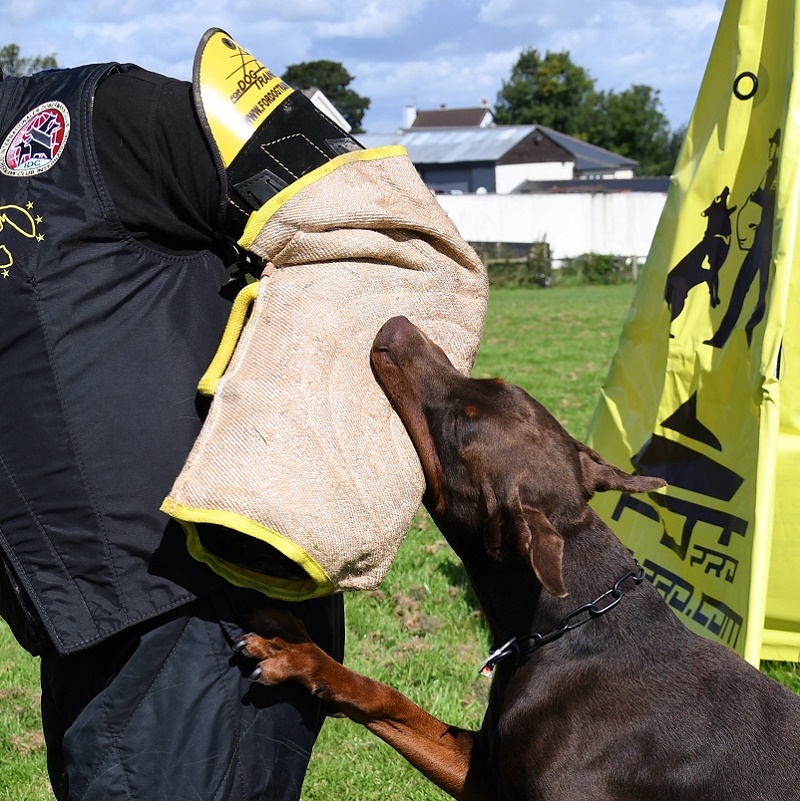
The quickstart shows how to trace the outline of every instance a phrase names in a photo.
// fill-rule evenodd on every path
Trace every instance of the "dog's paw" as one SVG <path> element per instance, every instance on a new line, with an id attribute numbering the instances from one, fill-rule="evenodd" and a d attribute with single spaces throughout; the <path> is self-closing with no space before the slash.
<path id="1" fill-rule="evenodd" d="M 251 680 L 271 686 L 292 679 L 305 683 L 305 679 L 313 672 L 317 659 L 319 649 L 313 644 L 302 621 L 287 612 L 268 609 L 260 609 L 248 615 L 246 622 L 254 631 L 243 636 L 241 640 L 234 645 L 234 650 L 246 657 L 258 661 L 258 665 L 250 675 Z"/>
<path id="2" fill-rule="evenodd" d="M 254 633 L 248 633 L 243 636 L 241 640 L 234 645 L 233 649 L 244 656 L 257 661 L 259 665 L 249 674 L 250 679 L 269 686 L 281 683 L 297 677 L 298 668 L 296 656 L 293 652 L 294 645 L 277 636 L 266 638 Z"/>
<path id="3" fill-rule="evenodd" d="M 241 654 L 245 657 L 258 660 L 265 658 L 266 648 L 266 640 L 262 637 L 254 633 L 246 633 L 233 647 L 234 651 Z"/>

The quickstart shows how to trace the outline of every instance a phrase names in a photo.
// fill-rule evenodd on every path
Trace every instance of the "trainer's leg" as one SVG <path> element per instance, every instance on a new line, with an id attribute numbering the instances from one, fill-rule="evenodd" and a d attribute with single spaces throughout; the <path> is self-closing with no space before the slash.
<path id="1" fill-rule="evenodd" d="M 58 801 L 110 801 L 135 799 L 139 801 L 253 800 L 297 801 L 312 746 L 325 716 L 319 702 L 299 688 L 286 685 L 270 688 L 251 683 L 247 677 L 253 666 L 230 651 L 244 629 L 243 615 L 256 605 L 285 606 L 256 593 L 230 588 L 199 600 L 74 656 L 43 658 L 43 717 L 51 777 Z M 343 632 L 341 597 L 287 605 L 303 619 L 316 641 L 341 660 Z"/>

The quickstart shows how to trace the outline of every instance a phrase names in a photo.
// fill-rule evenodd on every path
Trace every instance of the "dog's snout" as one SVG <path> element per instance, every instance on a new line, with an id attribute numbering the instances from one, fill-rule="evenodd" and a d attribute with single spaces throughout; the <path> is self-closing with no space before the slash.
<path id="1" fill-rule="evenodd" d="M 392 348 L 400 344 L 411 332 L 415 330 L 413 325 L 405 316 L 399 316 L 390 319 L 382 326 L 374 341 L 373 350 L 381 352 L 387 352 Z"/>

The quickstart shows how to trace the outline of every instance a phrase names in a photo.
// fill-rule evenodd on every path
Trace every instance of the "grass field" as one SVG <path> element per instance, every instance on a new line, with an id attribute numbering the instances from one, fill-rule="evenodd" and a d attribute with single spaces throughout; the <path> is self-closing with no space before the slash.
<path id="1" fill-rule="evenodd" d="M 425 513 L 420 513 L 380 591 L 347 595 L 347 664 L 356 670 L 392 684 L 446 722 L 468 727 L 481 724 L 489 682 L 477 676 L 477 668 L 487 653 L 487 635 L 460 562 L 447 547 Z M 486 330 L 474 371 L 476 377 L 500 376 L 525 388 L 546 405 L 575 437 L 584 438 L 634 290 L 631 285 L 533 290 L 493 289 Z M 390 748 L 349 720 L 328 720 L 311 760 L 302 801 L 382 801 L 391 797 L 413 801 L 438 801 L 449 797 L 425 781 Z M 44 776 L 44 756 L 37 715 L 37 663 L 14 646 L 5 627 L 0 625 L 0 801 L 43 801 L 50 798 Z M 800 693 L 798 665 L 773 662 L 764 669 Z"/>

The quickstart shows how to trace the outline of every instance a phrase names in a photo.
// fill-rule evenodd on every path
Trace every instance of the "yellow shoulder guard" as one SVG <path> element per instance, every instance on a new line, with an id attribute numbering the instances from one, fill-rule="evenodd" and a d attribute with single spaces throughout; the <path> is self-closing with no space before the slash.
<path id="1" fill-rule="evenodd" d="M 223 168 L 227 168 L 256 130 L 266 119 L 294 90 L 238 44 L 222 29 L 212 28 L 205 33 L 196 52 L 193 71 L 193 84 L 195 103 L 201 122 L 211 143 L 217 149 Z"/>

